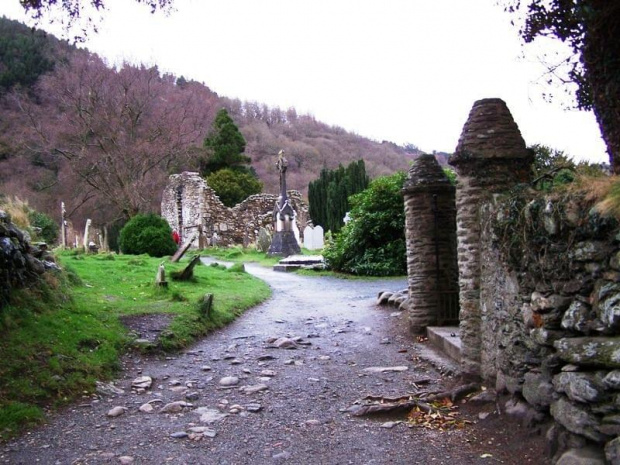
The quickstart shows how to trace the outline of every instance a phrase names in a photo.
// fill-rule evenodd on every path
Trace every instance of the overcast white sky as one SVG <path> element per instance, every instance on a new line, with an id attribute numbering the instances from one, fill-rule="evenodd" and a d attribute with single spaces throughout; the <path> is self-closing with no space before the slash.
<path id="1" fill-rule="evenodd" d="M 320 120 L 373 139 L 415 144 L 423 150 L 453 152 L 474 100 L 498 96 L 506 101 L 528 145 L 539 143 L 563 150 L 577 158 L 598 162 L 608 160 L 594 116 L 590 112 L 566 111 L 560 100 L 544 103 L 541 94 L 550 90 L 561 96 L 562 91 L 543 87 L 539 78 L 545 70 L 537 58 L 539 51 L 531 50 L 524 56 L 516 28 L 510 25 L 510 18 L 494 0 L 178 0 L 171 15 L 155 14 L 129 0 L 107 0 L 108 7 L 97 34 L 90 33 L 84 46 L 115 63 L 124 60 L 158 65 L 160 69 L 203 82 L 220 95 L 263 103 L 285 109 L 293 105 L 299 113 L 310 113 Z M 1 0 L 0 13 L 14 19 L 25 20 L 18 0 Z M 41 25 L 57 34 L 60 27 Z"/>

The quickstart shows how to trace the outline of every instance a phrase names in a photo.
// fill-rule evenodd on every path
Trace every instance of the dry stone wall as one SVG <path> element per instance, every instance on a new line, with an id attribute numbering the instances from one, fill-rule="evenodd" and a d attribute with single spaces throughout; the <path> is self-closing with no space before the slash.
<path id="1" fill-rule="evenodd" d="M 462 371 L 465 377 L 481 378 L 501 392 L 509 392 L 517 402 L 523 402 L 529 421 L 551 417 L 554 425 L 546 432 L 553 463 L 620 464 L 620 229 L 617 219 L 603 217 L 580 194 L 545 196 L 533 191 L 526 185 L 531 158 L 505 105 L 500 99 L 477 101 L 465 126 L 455 154 L 450 161 L 459 175 L 456 195 L 459 279 L 461 309 Z"/>
<path id="2" fill-rule="evenodd" d="M 177 230 L 183 242 L 194 238 L 193 247 L 201 248 L 213 243 L 213 237 L 218 245 L 226 246 L 235 245 L 247 245 L 255 243 L 261 228 L 273 230 L 273 212 L 278 196 L 274 194 L 255 194 L 232 208 L 224 206 L 213 189 L 195 172 L 184 172 L 180 174 L 171 175 L 163 193 L 161 209 L 162 215 L 168 222 L 173 230 Z M 306 225 L 310 223 L 307 205 L 299 191 L 288 191 L 289 200 L 297 214 L 297 223 L 299 230 L 303 230 Z"/>
<path id="3" fill-rule="evenodd" d="M 59 270 L 53 259 L 44 246 L 38 247 L 31 245 L 26 235 L 12 223 L 9 215 L 4 211 L 0 209 L 0 311 L 10 300 L 10 295 L 13 290 L 29 286 L 37 282 L 42 274 L 48 269 Z"/>
<path id="4" fill-rule="evenodd" d="M 481 218 L 482 225 L 481 312 L 485 324 L 482 330 L 482 376 L 496 387 L 522 397 L 536 410 L 552 416 L 556 424 L 547 434 L 557 459 L 569 448 L 601 451 L 598 463 L 605 463 L 601 453 L 605 447 L 608 463 L 620 463 L 620 367 L 620 234 L 617 221 L 600 216 L 583 198 L 530 197 L 513 193 L 507 200 L 489 204 Z"/>

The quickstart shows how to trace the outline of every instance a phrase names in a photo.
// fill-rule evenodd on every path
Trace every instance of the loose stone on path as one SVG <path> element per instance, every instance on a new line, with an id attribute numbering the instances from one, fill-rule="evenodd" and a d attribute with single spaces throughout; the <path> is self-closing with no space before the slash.
<path id="1" fill-rule="evenodd" d="M 257 384 L 259 385 L 249 386 L 242 386 L 239 390 L 247 394 L 253 394 L 258 392 L 263 391 L 268 389 L 268 386 L 264 384 Z"/>
<path id="2" fill-rule="evenodd" d="M 132 382 L 132 388 L 137 389 L 141 389 L 145 390 L 150 388 L 152 384 L 153 380 L 150 376 L 141 376 L 137 378 L 135 378 Z"/>
<path id="3" fill-rule="evenodd" d="M 196 427 L 192 427 L 188 428 L 188 432 L 196 434 L 200 434 L 205 437 L 213 438 L 216 436 L 216 432 L 214 429 L 206 427 L 200 426 Z"/>
<path id="4" fill-rule="evenodd" d="M 405 366 L 394 366 L 392 367 L 370 367 L 363 369 L 363 371 L 371 373 L 379 373 L 396 372 L 400 372 L 407 371 L 409 367 Z"/>
<path id="5" fill-rule="evenodd" d="M 221 378 L 219 382 L 219 385 L 223 387 L 231 387 L 235 386 L 239 384 L 239 378 L 236 376 L 226 376 L 228 377 Z"/>
<path id="6" fill-rule="evenodd" d="M 160 413 L 177 413 L 181 412 L 184 408 L 189 408 L 193 407 L 193 404 L 183 401 L 175 401 L 177 402 L 172 402 L 165 405 L 162 408 L 159 412 Z"/>
<path id="7" fill-rule="evenodd" d="M 222 413 L 218 410 L 204 407 L 201 407 L 195 410 L 195 412 L 200 415 L 200 422 L 208 424 L 214 423 L 222 420 L 229 415 L 225 413 Z"/>
<path id="8" fill-rule="evenodd" d="M 106 415 L 112 418 L 117 417 L 125 413 L 128 409 L 125 407 L 120 406 L 116 406 L 109 410 Z"/>

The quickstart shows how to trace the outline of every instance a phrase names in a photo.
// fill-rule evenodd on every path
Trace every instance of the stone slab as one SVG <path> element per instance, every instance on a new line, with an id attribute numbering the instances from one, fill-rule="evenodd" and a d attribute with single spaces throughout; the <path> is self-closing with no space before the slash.
<path id="1" fill-rule="evenodd" d="M 305 266 L 310 265 L 321 264 L 324 260 L 322 255 L 292 255 L 280 260 L 279 263 L 285 265 L 303 265 Z"/>
<path id="2" fill-rule="evenodd" d="M 294 264 L 292 265 L 281 264 L 277 264 L 273 266 L 273 270 L 275 271 L 284 272 L 290 272 L 295 271 L 301 268 L 303 266 Z"/>
<path id="3" fill-rule="evenodd" d="M 459 336 L 459 327 L 427 327 L 427 336 L 431 344 L 455 361 L 460 363 L 461 359 L 461 340 Z M 452 336 L 453 333 L 456 336 Z"/>

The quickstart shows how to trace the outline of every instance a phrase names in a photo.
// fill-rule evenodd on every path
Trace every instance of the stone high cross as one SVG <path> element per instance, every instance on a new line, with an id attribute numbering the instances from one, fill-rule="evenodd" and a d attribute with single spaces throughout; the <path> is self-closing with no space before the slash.
<path id="1" fill-rule="evenodd" d="M 293 228 L 291 223 L 295 220 L 295 213 L 288 200 L 286 186 L 286 173 L 288 162 L 284 155 L 284 151 L 280 150 L 278 154 L 278 158 L 276 165 L 280 175 L 280 195 L 274 209 L 274 219 L 276 231 L 289 231 Z"/>
<path id="2" fill-rule="evenodd" d="M 278 154 L 278 159 L 276 163 L 276 166 L 279 172 L 280 180 L 280 194 L 281 198 L 280 205 L 282 207 L 287 199 L 286 184 L 286 171 L 288 166 L 288 162 L 284 155 L 284 150 L 280 150 Z"/>
<path id="3" fill-rule="evenodd" d="M 275 225 L 275 232 L 268 253 L 271 256 L 277 255 L 286 257 L 301 252 L 295 233 L 295 221 L 296 213 L 289 202 L 286 189 L 286 171 L 288 163 L 284 155 L 284 151 L 280 150 L 278 154 L 278 158 L 276 166 L 280 174 L 280 194 L 274 208 L 273 217 Z"/>

